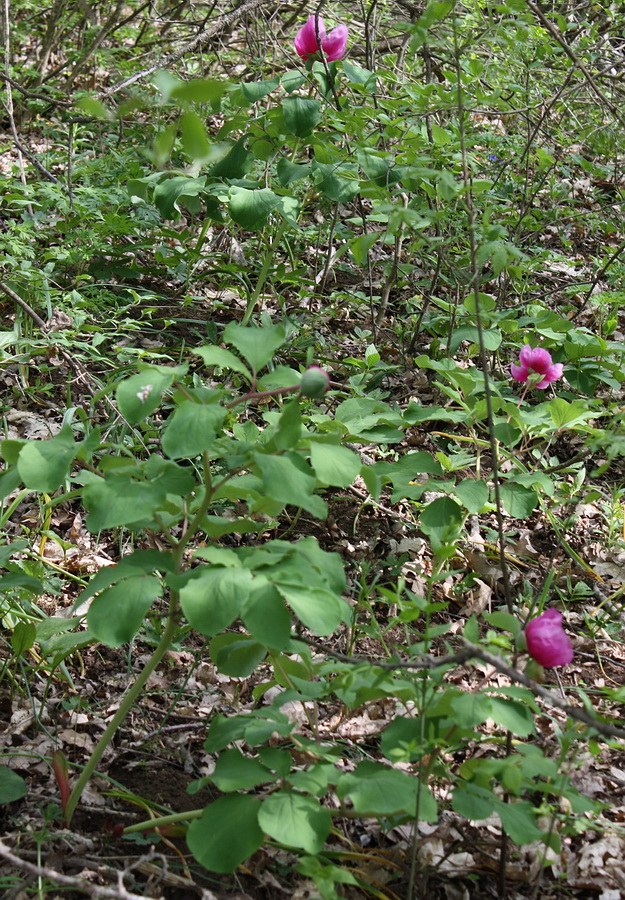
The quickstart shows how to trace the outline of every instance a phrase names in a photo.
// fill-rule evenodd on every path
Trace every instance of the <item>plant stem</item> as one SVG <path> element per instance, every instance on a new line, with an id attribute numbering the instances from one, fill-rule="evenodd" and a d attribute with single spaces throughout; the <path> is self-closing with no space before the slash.
<path id="1" fill-rule="evenodd" d="M 241 323 L 244 326 L 248 324 L 266 280 L 273 260 L 275 251 L 280 243 L 288 225 L 287 219 L 283 218 L 277 229 L 272 242 L 267 246 L 263 262 L 255 288 L 248 302 L 246 310 Z"/>
<path id="2" fill-rule="evenodd" d="M 151 657 L 124 697 L 117 711 L 107 726 L 74 786 L 69 797 L 65 811 L 65 820 L 69 826 L 83 791 L 94 772 L 103 754 L 140 694 L 152 673 L 159 664 L 170 646 L 177 629 L 178 593 L 172 590 L 168 617 L 161 638 Z"/>
<path id="3" fill-rule="evenodd" d="M 123 830 L 123 835 L 142 832 L 177 823 L 195 819 L 200 817 L 204 811 L 204 808 L 184 812 L 171 814 L 151 819 L 129 826 Z"/>

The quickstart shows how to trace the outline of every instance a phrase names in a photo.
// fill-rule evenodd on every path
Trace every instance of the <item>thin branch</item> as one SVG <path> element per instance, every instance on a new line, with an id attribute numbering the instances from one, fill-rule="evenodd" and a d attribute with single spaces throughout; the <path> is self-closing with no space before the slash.
<path id="1" fill-rule="evenodd" d="M 541 10 L 533 0 L 526 0 L 526 4 L 550 35 L 562 48 L 574 65 L 584 77 L 593 92 L 606 106 L 621 125 L 625 128 L 625 118 L 619 109 L 605 94 L 598 86 L 593 76 L 572 49 L 556 25 L 548 20 Z"/>
<path id="2" fill-rule="evenodd" d="M 263 5 L 266 0 L 249 0 L 237 9 L 220 17 L 208 28 L 178 50 L 163 57 L 154 64 L 128 78 L 109 89 L 99 92 L 96 96 L 100 99 L 111 96 L 116 93 L 145 78 L 157 70 L 168 67 L 213 38 L 222 30 L 249 12 Z M 286 0 L 277 0 L 282 4 Z"/>
<path id="3" fill-rule="evenodd" d="M 48 866 L 39 866 L 22 859 L 12 852 L 0 838 L 0 856 L 17 869 L 27 872 L 39 878 L 46 878 L 60 885 L 66 886 L 92 897 L 104 900 L 146 900 L 146 894 L 139 895 L 128 891 L 124 886 L 122 880 L 124 873 L 120 872 L 118 876 L 118 886 L 114 888 L 95 885 L 81 878 L 65 875 Z M 160 895 L 156 900 L 165 900 Z M 145 861 L 144 857 L 141 862 Z"/>

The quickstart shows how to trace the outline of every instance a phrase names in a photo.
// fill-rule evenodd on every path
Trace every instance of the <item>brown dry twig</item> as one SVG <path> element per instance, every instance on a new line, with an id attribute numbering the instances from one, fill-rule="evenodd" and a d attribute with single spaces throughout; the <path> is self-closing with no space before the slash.
<path id="1" fill-rule="evenodd" d="M 118 885 L 114 888 L 92 884 L 80 877 L 68 876 L 47 866 L 39 866 L 22 859 L 14 854 L 0 838 L 0 857 L 6 860 L 15 868 L 26 872 L 37 877 L 46 878 L 60 885 L 66 886 L 92 897 L 104 900 L 146 900 L 146 894 L 139 895 L 128 891 L 123 884 L 123 878 L 130 870 L 118 873 Z M 155 900 L 164 900 L 161 894 Z M 141 861 L 145 861 L 148 857 L 143 857 Z M 136 868 L 135 864 L 130 868 Z"/>

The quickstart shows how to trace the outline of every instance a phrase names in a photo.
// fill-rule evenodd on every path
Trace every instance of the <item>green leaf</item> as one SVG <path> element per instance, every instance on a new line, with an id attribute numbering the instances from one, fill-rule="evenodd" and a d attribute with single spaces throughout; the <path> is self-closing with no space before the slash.
<path id="1" fill-rule="evenodd" d="M 501 501 L 504 509 L 511 517 L 522 519 L 527 518 L 534 510 L 538 503 L 538 498 L 535 491 L 510 481 L 508 481 L 501 485 L 500 490 Z"/>
<path id="2" fill-rule="evenodd" d="M 453 491 L 463 505 L 469 512 L 474 514 L 478 513 L 488 500 L 489 491 L 488 486 L 484 480 L 466 479 L 456 485 Z"/>
<path id="3" fill-rule="evenodd" d="M 536 809 L 529 801 L 519 801 L 506 803 L 496 798 L 495 805 L 495 810 L 498 814 L 508 835 L 517 845 L 521 846 L 545 839 L 545 834 L 536 826 Z"/>
<path id="4" fill-rule="evenodd" d="M 210 643 L 210 656 L 221 673 L 235 677 L 248 677 L 264 659 L 267 652 L 266 648 L 249 636 L 244 634 L 237 634 L 229 632 L 215 636 Z"/>
<path id="5" fill-rule="evenodd" d="M 16 588 L 24 588 L 32 593 L 39 594 L 44 593 L 44 587 L 40 580 L 28 575 L 20 573 L 11 573 L 0 577 L 0 591 L 10 590 Z"/>
<path id="6" fill-rule="evenodd" d="M 4 470 L 0 475 L 0 500 L 17 491 L 22 483 L 22 479 L 16 465 L 12 467 Z M 4 453 L 5 447 L 3 446 L 9 442 L 3 441 L 1 446 L 2 448 L 3 458 L 5 458 Z"/>
<path id="7" fill-rule="evenodd" d="M 238 616 L 241 609 L 249 597 L 253 584 L 253 577 L 249 570 L 244 568 L 224 568 L 213 566 L 203 566 L 193 572 L 196 577 L 190 578 L 180 592 L 180 600 L 183 612 L 193 628 L 202 634 L 211 636 L 227 628 Z"/>
<path id="8" fill-rule="evenodd" d="M 313 441 L 310 447 L 310 456 L 311 464 L 319 481 L 326 485 L 341 487 L 347 487 L 351 485 L 359 474 L 362 464 L 359 455 L 348 448 L 341 445 Z"/>
<path id="9" fill-rule="evenodd" d="M 45 441 L 37 440 L 30 441 L 21 448 L 17 462 L 17 468 L 25 487 L 35 491 L 51 493 L 57 490 L 69 475 L 69 471 L 79 446 L 74 441 L 70 426 L 65 425 L 56 436 Z"/>
<path id="10" fill-rule="evenodd" d="M 180 215 L 180 208 L 178 201 L 185 198 L 196 198 L 205 189 L 206 178 L 202 177 L 196 178 L 185 176 L 173 176 L 162 181 L 154 188 L 153 201 L 164 219 L 178 219 Z"/>
<path id="11" fill-rule="evenodd" d="M 168 421 L 163 434 L 162 445 L 164 453 L 172 459 L 191 458 L 199 455 L 208 450 L 220 431 L 227 411 L 218 403 L 200 404 L 188 400 L 181 403 L 176 409 Z"/>
<path id="12" fill-rule="evenodd" d="M 128 578 L 106 589 L 93 600 L 88 612 L 87 619 L 89 628 L 98 640 L 111 647 L 117 647 L 130 641 L 139 630 L 152 603 L 161 593 L 161 581 L 153 576 L 138 576 Z"/>
<path id="13" fill-rule="evenodd" d="M 276 77 L 270 80 L 264 80 L 252 82 L 243 82 L 240 86 L 243 96 L 249 103 L 254 103 L 261 99 L 280 85 L 280 78 Z"/>
<path id="14" fill-rule="evenodd" d="M 259 327 L 253 326 L 242 326 L 232 321 L 224 330 L 223 338 L 225 342 L 234 346 L 247 361 L 255 374 L 271 360 L 276 350 L 283 345 L 286 339 L 286 333 L 283 325 L 276 325 Z"/>
<path id="15" fill-rule="evenodd" d="M 25 780 L 18 774 L 6 766 L 0 764 L 0 804 L 10 803 L 20 799 L 26 795 L 27 787 Z"/>
<path id="16" fill-rule="evenodd" d="M 320 853 L 329 834 L 332 821 L 330 811 L 321 807 L 318 801 L 312 797 L 284 790 L 273 793 L 263 801 L 258 817 L 259 826 L 271 837 L 286 846 L 302 849 L 311 854 Z"/>
<path id="17" fill-rule="evenodd" d="M 195 349 L 193 352 L 201 357 L 206 366 L 215 366 L 225 370 L 229 370 L 238 372 L 244 375 L 248 380 L 252 381 L 252 376 L 248 368 L 237 356 L 227 349 L 214 345 L 207 345 Z"/>
<path id="18" fill-rule="evenodd" d="M 89 513 L 86 522 L 87 526 L 93 533 L 109 528 L 136 523 L 151 518 L 157 510 L 161 508 L 166 499 L 166 489 L 157 483 L 136 482 L 125 476 L 114 475 L 107 475 L 106 479 L 95 481 L 85 486 L 83 490 L 83 501 Z"/>
<path id="19" fill-rule="evenodd" d="M 264 492 L 270 499 L 305 509 L 315 516 L 324 519 L 327 515 L 327 507 L 324 501 L 313 493 L 316 486 L 316 478 L 310 466 L 296 453 L 289 453 L 282 456 L 270 456 L 255 452 L 256 463 L 262 474 Z"/>
<path id="20" fill-rule="evenodd" d="M 259 759 L 244 756 L 238 749 L 230 749 L 220 754 L 213 772 L 210 777 L 220 791 L 225 792 L 249 790 L 259 785 L 273 780 L 273 775 Z"/>
<path id="21" fill-rule="evenodd" d="M 304 624 L 318 635 L 322 636 L 329 635 L 338 627 L 342 620 L 343 608 L 340 598 L 326 590 L 312 587 L 308 588 L 299 585 L 276 583 L 277 589 L 299 618 Z"/>
<path id="22" fill-rule="evenodd" d="M 175 376 L 175 372 L 166 373 L 159 369 L 148 367 L 145 370 L 122 381 L 118 386 L 116 392 L 116 397 L 121 414 L 131 424 L 137 424 L 152 414 L 162 402 L 162 395 L 172 384 Z"/>
<path id="23" fill-rule="evenodd" d="M 490 624 L 499 629 L 510 632 L 516 636 L 521 630 L 521 623 L 518 617 L 504 610 L 497 610 L 491 613 L 484 613 L 483 618 Z"/>
<path id="24" fill-rule="evenodd" d="M 17 656 L 21 656 L 32 647 L 36 639 L 37 630 L 35 624 L 31 622 L 23 622 L 21 621 L 16 624 L 11 637 L 11 646 L 13 651 Z"/>
<path id="25" fill-rule="evenodd" d="M 291 630 L 291 616 L 283 600 L 273 585 L 268 583 L 263 585 L 255 586 L 248 598 L 241 613 L 241 617 L 245 626 L 255 640 L 269 648 L 280 650 L 286 649 L 290 640 Z M 262 576 L 255 580 L 262 581 Z"/>
<path id="26" fill-rule="evenodd" d="M 190 101 L 198 103 L 210 103 L 215 110 L 218 108 L 219 102 L 223 94 L 229 87 L 229 82 L 221 79 L 193 79 L 189 81 L 183 82 L 176 79 L 177 83 L 171 85 L 169 95 L 170 99 Z"/>
<path id="27" fill-rule="evenodd" d="M 415 815 L 418 795 L 419 797 L 419 819 L 423 821 L 435 821 L 437 817 L 436 802 L 424 784 L 419 785 L 418 778 L 376 762 L 360 762 L 354 772 L 344 774 L 339 777 L 336 790 L 340 800 L 350 799 L 355 812 L 365 816 L 383 816 L 397 814 Z"/>
<path id="28" fill-rule="evenodd" d="M 232 186 L 229 193 L 229 211 L 233 220 L 244 229 L 254 230 L 262 227 L 266 224 L 269 214 L 281 203 L 281 198 L 268 188 L 253 190 L 236 186 Z"/>
<path id="29" fill-rule="evenodd" d="M 281 158 L 278 163 L 276 168 L 276 172 L 279 182 L 283 187 L 287 187 L 292 183 L 310 175 L 311 169 L 310 163 L 306 164 L 297 164 L 285 158 Z"/>
<path id="30" fill-rule="evenodd" d="M 322 109 L 320 101 L 309 98 L 296 96 L 285 98 L 282 102 L 282 108 L 286 130 L 290 133 L 301 138 L 309 136 L 322 118 Z"/>
<path id="31" fill-rule="evenodd" d="M 369 70 L 344 60 L 343 63 L 343 69 L 349 81 L 353 84 L 357 84 L 361 85 L 371 92 L 374 92 L 376 88 L 376 75 Z"/>
<path id="32" fill-rule="evenodd" d="M 522 702 L 506 698 L 490 697 L 491 705 L 491 718 L 503 728 L 520 737 L 527 737 L 535 732 L 534 716 L 531 710 Z"/>
<path id="33" fill-rule="evenodd" d="M 339 165 L 333 164 L 325 164 L 314 160 L 312 164 L 313 177 L 318 188 L 327 198 L 335 202 L 348 203 L 359 193 L 360 185 L 357 166 L 353 163 Z"/>
<path id="34" fill-rule="evenodd" d="M 439 497 L 428 504 L 421 513 L 420 522 L 422 530 L 429 536 L 442 543 L 453 540 L 457 537 L 458 530 L 464 521 L 465 515 L 461 507 L 452 499 L 448 497 Z"/>
<path id="35" fill-rule="evenodd" d="M 244 794 L 230 794 L 221 797 L 206 807 L 200 818 L 191 822 L 187 832 L 187 843 L 195 859 L 208 870 L 219 873 L 231 873 L 261 846 L 264 838 L 263 830 L 258 823 L 258 815 L 260 808 L 260 802 L 257 798 Z"/>
<path id="36" fill-rule="evenodd" d="M 210 168 L 209 173 L 212 179 L 226 179 L 230 180 L 243 178 L 250 168 L 252 164 L 252 155 L 246 148 L 245 143 L 247 138 L 243 137 L 238 140 L 218 162 Z"/>
<path id="37" fill-rule="evenodd" d="M 179 123 L 182 147 L 186 155 L 193 161 L 201 161 L 209 157 L 211 150 L 211 145 L 209 141 L 203 121 L 198 114 L 192 111 L 187 111 L 180 118 Z"/>
<path id="38" fill-rule="evenodd" d="M 302 424 L 299 399 L 293 398 L 285 403 L 276 425 L 274 434 L 273 441 L 277 450 L 287 450 L 295 447 L 299 440 L 302 430 Z"/>
<path id="39" fill-rule="evenodd" d="M 495 809 L 495 796 L 491 791 L 469 782 L 462 781 L 457 783 L 453 793 L 452 807 L 455 812 L 464 817 L 471 820 L 480 820 L 489 817 Z"/>

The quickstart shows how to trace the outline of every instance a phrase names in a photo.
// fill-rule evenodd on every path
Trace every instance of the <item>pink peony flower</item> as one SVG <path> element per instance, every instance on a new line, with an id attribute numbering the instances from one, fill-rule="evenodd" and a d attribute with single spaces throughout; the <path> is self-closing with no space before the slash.
<path id="1" fill-rule="evenodd" d="M 345 54 L 347 46 L 348 32 L 347 26 L 342 24 L 334 28 L 330 33 L 326 35 L 323 19 L 317 16 L 319 37 L 321 41 L 321 47 L 328 61 L 340 60 Z M 315 26 L 315 15 L 311 15 L 304 26 L 298 31 L 294 40 L 295 50 L 300 57 L 305 60 L 314 55 L 319 51 Z"/>
<path id="2" fill-rule="evenodd" d="M 562 624 L 562 614 L 557 610 L 551 607 L 546 612 L 530 621 L 525 629 L 525 634 L 528 652 L 542 667 L 549 668 L 565 665 L 572 661 L 574 653 L 571 641 L 563 629 Z"/>
<path id="3" fill-rule="evenodd" d="M 526 382 L 531 374 L 539 374 L 544 377 L 534 386 L 540 389 L 544 389 L 562 376 L 563 365 L 559 363 L 554 364 L 549 352 L 542 348 L 533 348 L 529 345 L 525 345 L 520 352 L 520 365 L 511 364 L 511 373 L 514 379 L 520 382 Z"/>

